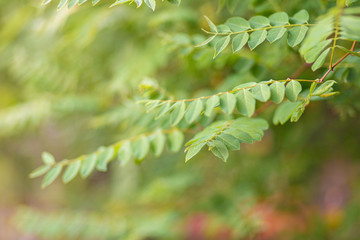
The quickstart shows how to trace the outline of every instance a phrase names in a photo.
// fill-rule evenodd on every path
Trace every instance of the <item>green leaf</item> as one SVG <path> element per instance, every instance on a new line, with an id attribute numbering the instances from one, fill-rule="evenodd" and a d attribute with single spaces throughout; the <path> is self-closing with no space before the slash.
<path id="1" fill-rule="evenodd" d="M 217 29 L 219 33 L 230 33 L 231 31 L 231 29 L 226 25 L 217 25 Z"/>
<path id="2" fill-rule="evenodd" d="M 217 139 L 222 141 L 230 150 L 239 150 L 240 148 L 240 143 L 237 139 L 237 138 L 232 135 L 225 133 L 221 133 L 217 138 Z"/>
<path id="3" fill-rule="evenodd" d="M 302 87 L 300 83 L 296 81 L 292 80 L 286 85 L 286 90 L 285 90 L 287 98 L 292 102 L 295 102 L 297 99 L 299 94 L 302 90 Z"/>
<path id="4" fill-rule="evenodd" d="M 115 152 L 114 147 L 108 147 L 106 148 L 102 148 L 102 149 L 99 154 L 97 159 L 96 168 L 97 170 L 105 172 L 106 170 L 107 172 L 107 166 L 109 162 L 113 159 Z"/>
<path id="5" fill-rule="evenodd" d="M 150 149 L 150 144 L 148 138 L 144 135 L 137 140 L 132 143 L 132 150 L 134 155 L 136 159 L 141 160 L 143 160 L 146 156 L 148 153 Z"/>
<path id="6" fill-rule="evenodd" d="M 248 83 L 241 84 L 235 87 L 234 90 L 237 89 L 250 88 L 255 86 L 258 84 L 255 82 L 246 82 Z"/>
<path id="7" fill-rule="evenodd" d="M 77 4 L 79 0 L 70 0 L 68 4 L 68 8 L 70 9 L 71 8 Z"/>
<path id="8" fill-rule="evenodd" d="M 221 159 L 225 162 L 227 161 L 229 154 L 228 150 L 225 145 L 225 144 L 220 141 L 214 140 L 208 143 L 208 144 L 210 147 L 211 152 L 217 157 Z"/>
<path id="9" fill-rule="evenodd" d="M 145 106 L 147 110 L 147 112 L 149 112 L 161 106 L 161 104 L 163 103 L 158 100 L 154 100 L 147 102 L 145 105 Z"/>
<path id="10" fill-rule="evenodd" d="M 245 46 L 249 39 L 249 36 L 251 36 L 247 33 L 243 33 L 239 34 L 233 38 L 232 45 L 233 52 L 235 53 L 239 51 Z"/>
<path id="11" fill-rule="evenodd" d="M 187 152 L 185 159 L 185 162 L 187 162 L 197 154 L 198 154 L 201 149 L 203 148 L 206 143 L 205 142 L 201 142 L 193 146 L 191 146 L 186 150 Z"/>
<path id="12" fill-rule="evenodd" d="M 130 141 L 126 141 L 122 143 L 121 146 L 118 151 L 118 158 L 122 166 L 126 165 L 131 159 L 132 155 L 132 153 Z"/>
<path id="13" fill-rule="evenodd" d="M 97 159 L 97 155 L 95 152 L 94 154 L 88 155 L 83 161 L 80 171 L 81 176 L 84 178 L 88 177 L 92 172 L 94 169 L 96 165 Z"/>
<path id="14" fill-rule="evenodd" d="M 299 105 L 301 103 L 297 102 L 292 102 L 286 101 L 280 105 L 279 106 L 275 111 L 273 119 L 273 123 L 276 125 L 280 123 L 281 124 L 283 124 L 287 122 L 290 118 L 293 113 Z"/>
<path id="15" fill-rule="evenodd" d="M 284 98 L 285 94 L 285 88 L 284 83 L 276 82 L 275 82 L 270 86 L 271 98 L 270 98 L 274 103 L 278 104 L 282 102 Z"/>
<path id="16" fill-rule="evenodd" d="M 265 40 L 267 35 L 267 31 L 265 30 L 258 30 L 260 31 L 256 31 L 251 34 L 250 37 L 248 44 L 250 49 L 252 50 L 256 48 L 259 45 Z"/>
<path id="17" fill-rule="evenodd" d="M 215 35 L 214 35 L 210 37 L 201 43 L 197 45 L 195 46 L 197 47 L 201 47 L 206 45 L 212 41 L 217 36 Z"/>
<path id="18" fill-rule="evenodd" d="M 168 144 L 170 151 L 174 152 L 178 152 L 181 148 L 183 144 L 184 140 L 184 136 L 182 132 L 177 129 L 176 129 L 172 131 L 168 134 Z"/>
<path id="19" fill-rule="evenodd" d="M 276 28 L 269 30 L 268 34 L 267 35 L 267 40 L 271 43 L 272 43 L 278 40 L 283 37 L 284 34 L 286 33 L 287 29 L 282 27 L 280 28 Z"/>
<path id="20" fill-rule="evenodd" d="M 138 9 L 142 4 L 144 2 L 141 0 L 135 0 L 135 2 L 137 6 Z"/>
<path id="21" fill-rule="evenodd" d="M 60 174 L 62 169 L 62 165 L 55 165 L 54 167 L 49 170 L 43 179 L 41 188 L 45 188 L 46 187 L 55 181 L 55 180 L 59 175 Z"/>
<path id="22" fill-rule="evenodd" d="M 321 54 L 313 64 L 312 66 L 312 70 L 315 71 L 321 67 L 324 63 L 330 51 L 330 48 L 327 49 L 323 52 Z"/>
<path id="23" fill-rule="evenodd" d="M 321 42 L 311 49 L 305 53 L 304 58 L 307 63 L 311 63 L 315 61 L 323 51 L 331 42 L 333 40 L 329 39 L 327 40 L 321 41 Z"/>
<path id="24" fill-rule="evenodd" d="M 58 10 L 62 9 L 66 4 L 67 4 L 68 0 L 60 0 L 60 1 L 57 7 Z"/>
<path id="25" fill-rule="evenodd" d="M 341 19 L 341 38 L 353 41 L 353 40 L 360 41 L 360 17 L 356 16 L 342 16 Z M 359 10 L 358 13 L 360 12 Z"/>
<path id="26" fill-rule="evenodd" d="M 270 22 L 269 19 L 263 16 L 255 16 L 249 19 L 250 26 L 254 29 L 257 29 L 266 27 L 270 26 Z"/>
<path id="27" fill-rule="evenodd" d="M 69 165 L 68 166 L 63 175 L 62 179 L 64 183 L 67 183 L 74 179 L 78 173 L 80 169 L 81 165 L 81 160 L 77 160 L 75 161 Z"/>
<path id="28" fill-rule="evenodd" d="M 293 28 L 292 28 L 289 30 L 288 41 L 289 46 L 294 47 L 301 43 L 303 40 L 308 30 L 308 27 L 306 26 L 298 26 Z"/>
<path id="29" fill-rule="evenodd" d="M 303 24 L 308 22 L 309 18 L 309 14 L 306 10 L 302 9 L 304 10 L 301 10 L 295 14 L 292 18 L 292 20 L 295 22 L 293 23 L 299 24 Z"/>
<path id="30" fill-rule="evenodd" d="M 100 0 L 92 0 L 92 4 L 95 6 Z"/>
<path id="31" fill-rule="evenodd" d="M 270 96 L 270 88 L 265 84 L 259 84 L 252 88 L 252 90 L 253 96 L 258 100 L 262 102 L 265 102 L 269 100 Z"/>
<path id="32" fill-rule="evenodd" d="M 215 51 L 214 58 L 220 54 L 228 45 L 231 39 L 230 36 L 223 36 L 225 37 L 221 37 L 216 43 L 214 49 L 215 47 Z"/>
<path id="33" fill-rule="evenodd" d="M 237 108 L 240 113 L 244 115 L 249 117 L 252 116 L 255 111 L 255 107 L 256 101 L 252 94 L 247 90 L 241 90 L 237 95 Z"/>
<path id="34" fill-rule="evenodd" d="M 232 17 L 227 20 L 225 24 L 231 29 L 231 31 L 235 32 L 239 32 L 244 31 L 250 29 L 250 25 L 248 21 L 246 19 L 239 17 Z"/>
<path id="35" fill-rule="evenodd" d="M 273 14 L 269 17 L 270 23 L 273 26 L 281 26 L 289 24 L 289 17 L 287 13 L 283 12 L 278 12 Z"/>
<path id="36" fill-rule="evenodd" d="M 211 116 L 213 109 L 219 105 L 220 101 L 218 96 L 216 95 L 213 96 L 206 101 L 204 114 L 209 117 Z"/>
<path id="37" fill-rule="evenodd" d="M 209 26 L 211 31 L 215 33 L 219 32 L 217 30 L 217 29 L 216 25 L 206 16 L 204 16 Z"/>
<path id="38" fill-rule="evenodd" d="M 312 96 L 315 89 L 318 83 L 317 82 L 313 82 L 310 87 L 309 92 L 310 95 Z"/>
<path id="39" fill-rule="evenodd" d="M 181 4 L 181 0 L 169 0 L 167 1 L 178 6 Z"/>
<path id="40" fill-rule="evenodd" d="M 52 1 L 53 0 L 43 0 L 41 5 L 46 5 Z"/>
<path id="41" fill-rule="evenodd" d="M 224 131 L 224 133 L 225 133 L 229 134 L 233 136 L 241 143 L 253 143 L 254 141 L 252 137 L 247 133 L 238 129 L 234 129 L 232 128 Z"/>
<path id="42" fill-rule="evenodd" d="M 233 94 L 229 93 L 226 93 L 220 96 L 220 105 L 222 109 L 223 109 L 225 113 L 230 114 L 234 111 L 236 103 L 236 98 Z"/>
<path id="43" fill-rule="evenodd" d="M 176 126 L 183 118 L 185 114 L 186 107 L 186 103 L 183 101 L 182 101 L 174 104 L 174 109 L 171 114 L 170 118 L 171 126 Z"/>
<path id="44" fill-rule="evenodd" d="M 154 0 L 144 0 L 144 1 L 148 7 L 149 7 L 154 11 L 155 11 L 156 3 L 156 1 Z"/>
<path id="45" fill-rule="evenodd" d="M 158 119 L 167 113 L 173 108 L 171 108 L 171 104 L 170 102 L 166 102 L 162 104 L 162 106 L 158 112 L 155 118 L 156 121 Z"/>
<path id="46" fill-rule="evenodd" d="M 292 114 L 290 120 L 292 122 L 297 122 L 300 118 L 304 112 L 305 110 L 305 102 L 304 102 L 300 104 L 299 104 L 295 110 Z"/>
<path id="47" fill-rule="evenodd" d="M 52 154 L 51 154 L 47 152 L 43 152 L 42 155 L 42 160 L 45 165 L 51 165 L 55 164 L 56 160 L 55 162 L 55 159 Z"/>
<path id="48" fill-rule="evenodd" d="M 322 84 L 317 88 L 316 89 L 312 94 L 314 96 L 318 96 L 323 94 L 329 91 L 336 82 L 337 81 L 331 80 L 329 80 L 327 81 Z"/>
<path id="49" fill-rule="evenodd" d="M 79 3 L 79 5 L 82 5 L 84 3 L 88 1 L 89 0 L 80 0 Z"/>
<path id="50" fill-rule="evenodd" d="M 185 114 L 185 118 L 187 122 L 191 124 L 192 123 L 199 117 L 203 109 L 203 104 L 201 100 L 199 99 L 196 100 L 191 102 L 187 109 L 186 113 Z"/>
<path id="51" fill-rule="evenodd" d="M 162 153 L 165 145 L 166 139 L 166 138 L 162 132 L 162 131 L 158 130 L 160 131 L 156 131 L 156 133 L 152 136 L 151 143 L 151 149 L 156 157 L 159 157 Z"/>
<path id="52" fill-rule="evenodd" d="M 35 178 L 39 177 L 43 175 L 51 169 L 51 166 L 47 165 L 43 165 L 39 167 L 32 171 L 29 176 L 31 178 Z"/>

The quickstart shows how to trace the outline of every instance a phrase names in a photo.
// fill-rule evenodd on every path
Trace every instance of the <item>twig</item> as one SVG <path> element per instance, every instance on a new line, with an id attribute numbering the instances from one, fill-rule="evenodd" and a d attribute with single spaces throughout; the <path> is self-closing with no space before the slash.
<path id="1" fill-rule="evenodd" d="M 320 78 L 319 82 L 322 83 L 328 74 L 339 64 L 351 54 L 349 53 L 347 53 L 337 61 L 334 65 L 330 66 L 329 67 L 328 71 Z M 350 50 L 351 51 L 353 51 L 355 47 L 356 43 L 356 41 L 354 41 Z"/>

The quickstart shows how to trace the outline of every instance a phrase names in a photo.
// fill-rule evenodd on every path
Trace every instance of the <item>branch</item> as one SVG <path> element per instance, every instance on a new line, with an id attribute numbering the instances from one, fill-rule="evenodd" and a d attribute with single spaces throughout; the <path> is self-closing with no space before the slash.
<path id="1" fill-rule="evenodd" d="M 331 71 L 333 71 L 334 68 L 344 60 L 352 53 L 348 52 L 345 55 L 339 59 L 334 65 L 330 66 L 329 67 L 328 71 L 320 78 L 319 82 L 322 83 L 327 76 Z M 356 43 L 356 41 L 354 41 L 350 50 L 351 51 L 353 51 L 355 47 Z"/>

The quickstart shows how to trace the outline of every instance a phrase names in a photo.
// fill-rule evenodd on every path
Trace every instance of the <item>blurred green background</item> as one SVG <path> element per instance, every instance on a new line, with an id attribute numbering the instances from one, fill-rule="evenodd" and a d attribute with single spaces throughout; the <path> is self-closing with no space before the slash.
<path id="1" fill-rule="evenodd" d="M 212 48 L 193 48 L 197 43 L 206 38 L 200 28 L 207 28 L 204 14 L 218 24 L 232 16 L 251 17 L 259 14 L 267 16 L 280 10 L 292 14 L 304 8 L 310 12 L 312 22 L 334 5 L 335 1 L 315 0 L 252 0 L 232 1 L 210 0 L 183 1 L 179 7 L 158 0 L 155 13 L 145 6 L 138 8 L 132 5 L 109 8 L 111 1 L 102 1 L 93 8 L 89 2 L 79 7 L 56 11 L 57 1 L 43 7 L 40 0 L 0 0 L 0 239 L 184 239 L 198 240 L 213 239 L 338 239 L 359 240 L 360 208 L 360 98 L 359 59 L 350 58 L 331 75 L 339 83 L 337 87 L 341 94 L 330 101 L 312 103 L 298 123 L 270 127 L 261 143 L 243 146 L 241 151 L 232 152 L 226 164 L 205 151 L 185 165 L 183 153 L 173 154 L 168 151 L 160 158 L 149 157 L 139 166 L 132 163 L 122 167 L 116 162 L 111 163 L 108 173 L 93 173 L 87 181 L 79 178 L 67 185 L 57 181 L 45 190 L 40 189 L 41 179 L 29 180 L 28 173 L 41 164 L 41 152 L 49 151 L 58 159 L 72 158 L 93 151 L 99 147 L 156 128 L 152 113 L 146 116 L 142 106 L 135 103 L 149 85 L 159 92 L 169 92 L 177 98 L 200 96 L 230 89 L 244 82 L 286 78 L 297 72 L 304 78 L 317 79 L 319 73 L 314 73 L 304 63 L 297 51 L 288 47 L 285 40 L 271 45 L 264 42 L 254 53 L 246 49 L 235 55 L 228 51 L 214 60 Z M 275 107 L 271 106 L 260 114 L 270 122 Z"/>

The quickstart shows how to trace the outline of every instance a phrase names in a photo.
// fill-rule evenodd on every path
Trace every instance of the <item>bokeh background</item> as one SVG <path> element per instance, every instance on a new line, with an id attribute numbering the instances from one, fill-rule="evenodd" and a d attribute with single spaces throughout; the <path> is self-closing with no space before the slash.
<path id="1" fill-rule="evenodd" d="M 132 163 L 122 166 L 114 160 L 107 173 L 93 173 L 89 179 L 77 178 L 66 186 L 59 180 L 46 189 L 41 189 L 41 179 L 29 179 L 28 174 L 41 163 L 41 151 L 52 152 L 58 160 L 75 157 L 95 150 L 99 147 L 153 129 L 155 123 L 151 114 L 146 115 L 142 106 L 135 103 L 149 87 L 155 91 L 168 92 L 178 98 L 200 96 L 230 89 L 244 82 L 286 78 L 294 74 L 309 79 L 317 79 L 321 70 L 315 74 L 304 63 L 297 51 L 287 46 L 286 40 L 271 44 L 265 43 L 252 53 L 246 49 L 236 55 L 226 51 L 214 61 L 212 48 L 193 48 L 197 43 L 206 38 L 200 28 L 207 28 L 204 14 L 218 24 L 233 16 L 251 17 L 259 14 L 267 16 L 280 10 L 292 14 L 302 9 L 309 11 L 312 21 L 334 5 L 335 1 L 315 0 L 231 0 L 227 1 L 211 0 L 183 1 L 179 7 L 158 0 L 155 13 L 145 6 L 136 9 L 134 5 L 108 8 L 112 2 L 105 0 L 93 8 L 89 2 L 79 7 L 56 11 L 57 1 L 43 7 L 40 0 L 0 0 L 0 240 L 81 239 L 186 239 L 194 240 L 217 239 L 334 239 L 358 240 L 360 235 L 360 97 L 359 60 L 350 56 L 330 77 L 338 81 L 337 89 L 342 93 L 329 101 L 312 103 L 298 123 L 270 127 L 261 143 L 243 145 L 240 151 L 232 152 L 226 164 L 204 150 L 186 165 L 183 152 L 175 154 L 168 151 L 159 158 L 149 157 L 140 165 Z M 275 106 L 270 105 L 260 115 L 270 122 Z"/>

